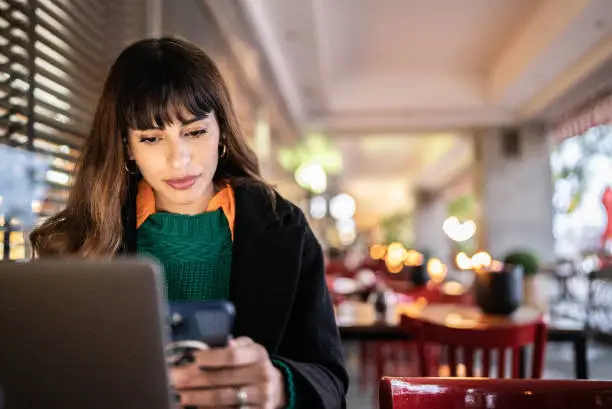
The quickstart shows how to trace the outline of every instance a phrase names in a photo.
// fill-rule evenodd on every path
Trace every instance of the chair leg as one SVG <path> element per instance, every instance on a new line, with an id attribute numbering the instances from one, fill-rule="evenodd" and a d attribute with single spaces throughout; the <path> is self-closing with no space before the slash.
<path id="1" fill-rule="evenodd" d="M 377 386 L 379 381 L 385 374 L 385 369 L 387 361 L 387 350 L 388 344 L 385 342 L 376 342 L 375 362 L 376 372 L 375 371 L 376 377 L 376 384 Z"/>
<path id="2" fill-rule="evenodd" d="M 379 382 L 382 377 L 386 375 L 385 372 L 387 361 L 388 356 L 387 352 L 390 344 L 387 342 L 381 341 L 375 343 L 374 347 L 375 375 L 375 382 L 373 383 L 375 387 L 375 393 L 373 394 L 374 404 L 373 402 L 375 408 L 378 404 L 379 400 L 378 392 L 379 392 L 378 388 Z"/>
<path id="3" fill-rule="evenodd" d="M 369 374 L 370 354 L 371 343 L 367 341 L 362 341 L 359 345 L 360 350 L 359 369 L 359 384 L 361 390 L 365 390 L 369 385 Z"/>
<path id="4" fill-rule="evenodd" d="M 519 349 L 519 371 L 518 378 L 523 379 L 527 378 L 527 349 L 526 347 L 522 347 L 520 348 Z"/>

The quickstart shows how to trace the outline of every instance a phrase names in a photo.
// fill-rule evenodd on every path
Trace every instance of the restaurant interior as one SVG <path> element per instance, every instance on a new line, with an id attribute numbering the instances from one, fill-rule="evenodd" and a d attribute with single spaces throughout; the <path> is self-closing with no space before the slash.
<path id="1" fill-rule="evenodd" d="M 140 38 L 173 35 L 192 41 L 211 55 L 227 82 L 243 131 L 260 159 L 262 174 L 280 193 L 302 209 L 325 254 L 325 275 L 351 381 L 347 408 L 450 408 L 472 396 L 472 408 L 612 408 L 612 2 L 605 0 L 431 0 L 425 1 L 369 0 L 0 0 L 0 263 L 24 262 L 33 256 L 28 232 L 65 206 L 83 138 L 91 124 L 95 104 L 110 64 L 124 46 Z M 500 396 L 499 406 L 489 406 L 484 396 Z M 429 401 L 414 396 L 432 394 Z"/>

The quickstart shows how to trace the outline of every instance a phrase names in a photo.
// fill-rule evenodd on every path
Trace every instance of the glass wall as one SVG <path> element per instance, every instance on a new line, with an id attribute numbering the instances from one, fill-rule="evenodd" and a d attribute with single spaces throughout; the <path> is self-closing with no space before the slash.
<path id="1" fill-rule="evenodd" d="M 604 250 L 610 252 L 612 244 L 612 124 L 593 127 L 583 134 L 566 139 L 554 148 L 551 158 L 554 188 L 553 203 L 554 207 L 553 228 L 556 244 L 556 252 L 559 257 L 572 258 Z"/>

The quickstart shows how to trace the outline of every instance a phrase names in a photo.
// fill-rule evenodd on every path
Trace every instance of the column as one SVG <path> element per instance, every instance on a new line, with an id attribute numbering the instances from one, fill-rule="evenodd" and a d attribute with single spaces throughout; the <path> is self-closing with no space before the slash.
<path id="1" fill-rule="evenodd" d="M 264 178 L 266 179 L 270 178 L 272 171 L 271 165 L 273 160 L 272 153 L 270 118 L 267 107 L 261 105 L 257 110 L 254 125 L 252 145 L 260 161 L 260 169 Z"/>
<path id="2" fill-rule="evenodd" d="M 554 240 L 552 230 L 552 184 L 550 164 L 550 147 L 542 126 L 533 125 L 515 129 L 491 129 L 479 132 L 474 136 L 475 158 L 475 183 L 480 210 L 480 216 L 478 222 L 480 247 L 488 251 L 496 258 L 503 258 L 508 252 L 519 249 L 532 251 L 544 262 L 554 262 Z"/>
<path id="3" fill-rule="evenodd" d="M 146 0 L 146 12 L 147 16 L 146 21 L 146 35 L 149 37 L 156 38 L 161 36 L 162 32 L 162 13 L 163 7 L 162 0 Z"/>

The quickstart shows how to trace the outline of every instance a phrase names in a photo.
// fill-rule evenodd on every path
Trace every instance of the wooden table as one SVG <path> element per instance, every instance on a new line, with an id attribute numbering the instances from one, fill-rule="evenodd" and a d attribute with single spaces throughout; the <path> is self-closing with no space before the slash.
<path id="1" fill-rule="evenodd" d="M 398 330 L 401 315 L 406 315 L 412 318 L 422 320 L 441 325 L 457 328 L 485 328 L 502 326 L 523 325 L 535 322 L 541 317 L 541 313 L 532 307 L 522 306 L 513 314 L 509 316 L 493 316 L 483 314 L 480 309 L 474 306 L 454 304 L 442 304 L 418 302 L 410 303 L 401 303 L 390 307 L 384 316 L 377 316 L 372 305 L 367 303 L 352 301 L 347 301 L 336 308 L 336 318 L 338 326 L 342 330 L 352 331 L 368 329 L 374 327 L 380 329 L 385 328 L 394 328 Z"/>
<path id="2" fill-rule="evenodd" d="M 403 340 L 412 340 L 411 335 L 402 331 L 399 327 L 400 318 L 402 314 L 444 325 L 462 328 L 475 328 L 487 326 L 499 326 L 525 324 L 537 320 L 540 316 L 540 312 L 534 308 L 525 306 L 520 308 L 512 315 L 508 317 L 491 316 L 483 315 L 477 307 L 452 304 L 429 304 L 425 302 L 419 302 L 400 304 L 390 307 L 384 316 L 378 316 L 371 304 L 354 301 L 347 301 L 336 307 L 336 321 L 342 338 L 346 340 L 372 341 Z M 553 323 L 548 323 L 548 342 L 571 342 L 574 348 L 575 362 L 575 373 L 576 379 L 588 379 L 588 369 L 586 341 L 586 333 L 582 329 L 576 328 L 558 327 Z"/>

